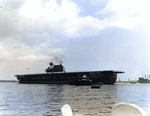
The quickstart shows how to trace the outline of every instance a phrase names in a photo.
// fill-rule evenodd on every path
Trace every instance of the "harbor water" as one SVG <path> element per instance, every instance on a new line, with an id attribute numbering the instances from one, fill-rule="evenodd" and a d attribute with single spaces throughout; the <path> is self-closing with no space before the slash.
<path id="1" fill-rule="evenodd" d="M 0 85 L 0 116 L 44 116 L 48 115 L 59 116 L 60 114 L 60 110 L 63 105 L 67 103 L 70 104 L 74 114 L 79 114 L 77 113 L 83 114 L 86 116 L 102 116 L 106 114 L 110 114 L 112 107 L 117 103 L 122 102 L 126 102 L 133 103 L 139 106 L 150 116 L 150 84 L 124 84 L 106 85 L 102 85 L 100 89 L 93 89 L 92 90 L 90 86 L 82 86 L 51 84 L 19 84 L 16 82 L 1 82 Z"/>

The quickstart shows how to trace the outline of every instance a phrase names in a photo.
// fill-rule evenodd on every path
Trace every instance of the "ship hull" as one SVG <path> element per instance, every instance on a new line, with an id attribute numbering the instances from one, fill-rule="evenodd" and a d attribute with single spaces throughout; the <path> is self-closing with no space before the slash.
<path id="1" fill-rule="evenodd" d="M 98 82 L 105 84 L 114 84 L 116 82 L 117 76 L 118 73 L 122 73 L 124 72 L 118 71 L 120 72 L 116 71 L 112 71 L 112 70 L 110 71 L 96 71 L 80 72 L 72 72 L 64 73 L 66 72 L 56 73 L 51 73 L 35 74 L 31 74 L 19 75 L 15 75 L 19 81 L 19 83 L 30 84 L 69 84 L 70 81 L 75 79 L 82 78 L 84 77 L 82 76 L 86 76 L 91 80 L 92 80 L 93 83 Z"/>
<path id="2" fill-rule="evenodd" d="M 142 77 L 140 77 L 138 81 L 140 83 L 150 83 L 150 80 L 148 79 L 146 79 Z"/>

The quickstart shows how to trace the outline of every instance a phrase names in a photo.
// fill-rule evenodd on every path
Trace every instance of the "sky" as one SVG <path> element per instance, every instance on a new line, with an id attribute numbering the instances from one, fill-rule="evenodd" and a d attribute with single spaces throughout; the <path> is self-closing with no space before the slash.
<path id="1" fill-rule="evenodd" d="M 84 71 L 115 70 L 124 71 L 124 74 L 119 74 L 118 77 L 121 80 L 136 80 L 141 76 L 150 75 L 150 25 L 150 1 L 148 0 L 81 0 L 11 0 L 1 0 L 0 3 L 0 80 L 16 80 L 16 74 L 44 73 L 44 70 L 49 66 L 49 62 L 53 62 L 56 64 L 62 63 L 65 67 L 66 72 L 73 71 Z"/>

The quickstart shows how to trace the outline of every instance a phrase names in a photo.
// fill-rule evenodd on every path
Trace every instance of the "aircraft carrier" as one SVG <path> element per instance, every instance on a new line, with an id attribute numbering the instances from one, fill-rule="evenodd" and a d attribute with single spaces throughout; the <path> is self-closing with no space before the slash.
<path id="1" fill-rule="evenodd" d="M 115 83 L 117 78 L 117 74 L 124 73 L 123 71 L 106 70 L 100 71 L 91 71 L 67 72 L 65 71 L 63 66 L 61 65 L 63 64 L 55 65 L 53 63 L 49 63 L 50 67 L 49 66 L 46 70 L 45 69 L 46 73 L 32 74 L 27 74 L 15 75 L 19 81 L 19 83 L 34 84 L 69 84 L 69 83 L 74 81 L 75 80 L 81 80 L 86 79 L 90 80 L 91 83 L 96 83 L 109 84 L 113 84 Z M 82 83 L 81 84 L 82 86 Z"/>

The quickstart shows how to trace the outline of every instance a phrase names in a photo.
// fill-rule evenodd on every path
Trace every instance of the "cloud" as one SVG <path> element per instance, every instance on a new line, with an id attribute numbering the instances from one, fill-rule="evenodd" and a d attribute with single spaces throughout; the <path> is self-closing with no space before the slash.
<path id="1" fill-rule="evenodd" d="M 123 1 L 113 0 L 109 2 L 103 10 L 98 13 L 103 14 L 109 14 L 109 16 L 105 19 L 104 19 L 103 23 L 108 27 L 115 27 L 127 29 L 131 29 L 130 30 L 138 28 L 138 29 L 142 27 L 140 26 L 147 26 L 147 24 L 150 25 L 149 21 L 150 17 L 149 13 L 148 13 L 150 9 L 149 7 L 150 3 L 148 0 L 142 1 L 143 0 L 135 1 Z"/>
<path id="2" fill-rule="evenodd" d="M 70 21 L 74 21 L 77 17 L 77 15 L 79 11 L 78 7 L 72 2 L 68 2 L 67 0 L 63 0 L 59 6 L 55 0 L 51 1 L 45 2 L 44 3 L 40 1 L 39 2 L 35 1 L 31 2 L 30 1 L 26 1 L 26 2 L 22 8 L 20 10 L 20 15 L 22 16 L 24 27 L 25 25 L 25 29 L 33 31 L 32 30 L 37 30 L 43 32 L 43 31 L 48 33 L 55 34 L 57 34 L 56 33 L 60 35 L 63 34 L 71 34 L 71 32 L 72 32 L 74 28 L 70 28 L 72 31 L 68 30 L 68 28 Z M 34 5 L 34 9 L 33 7 Z"/>

